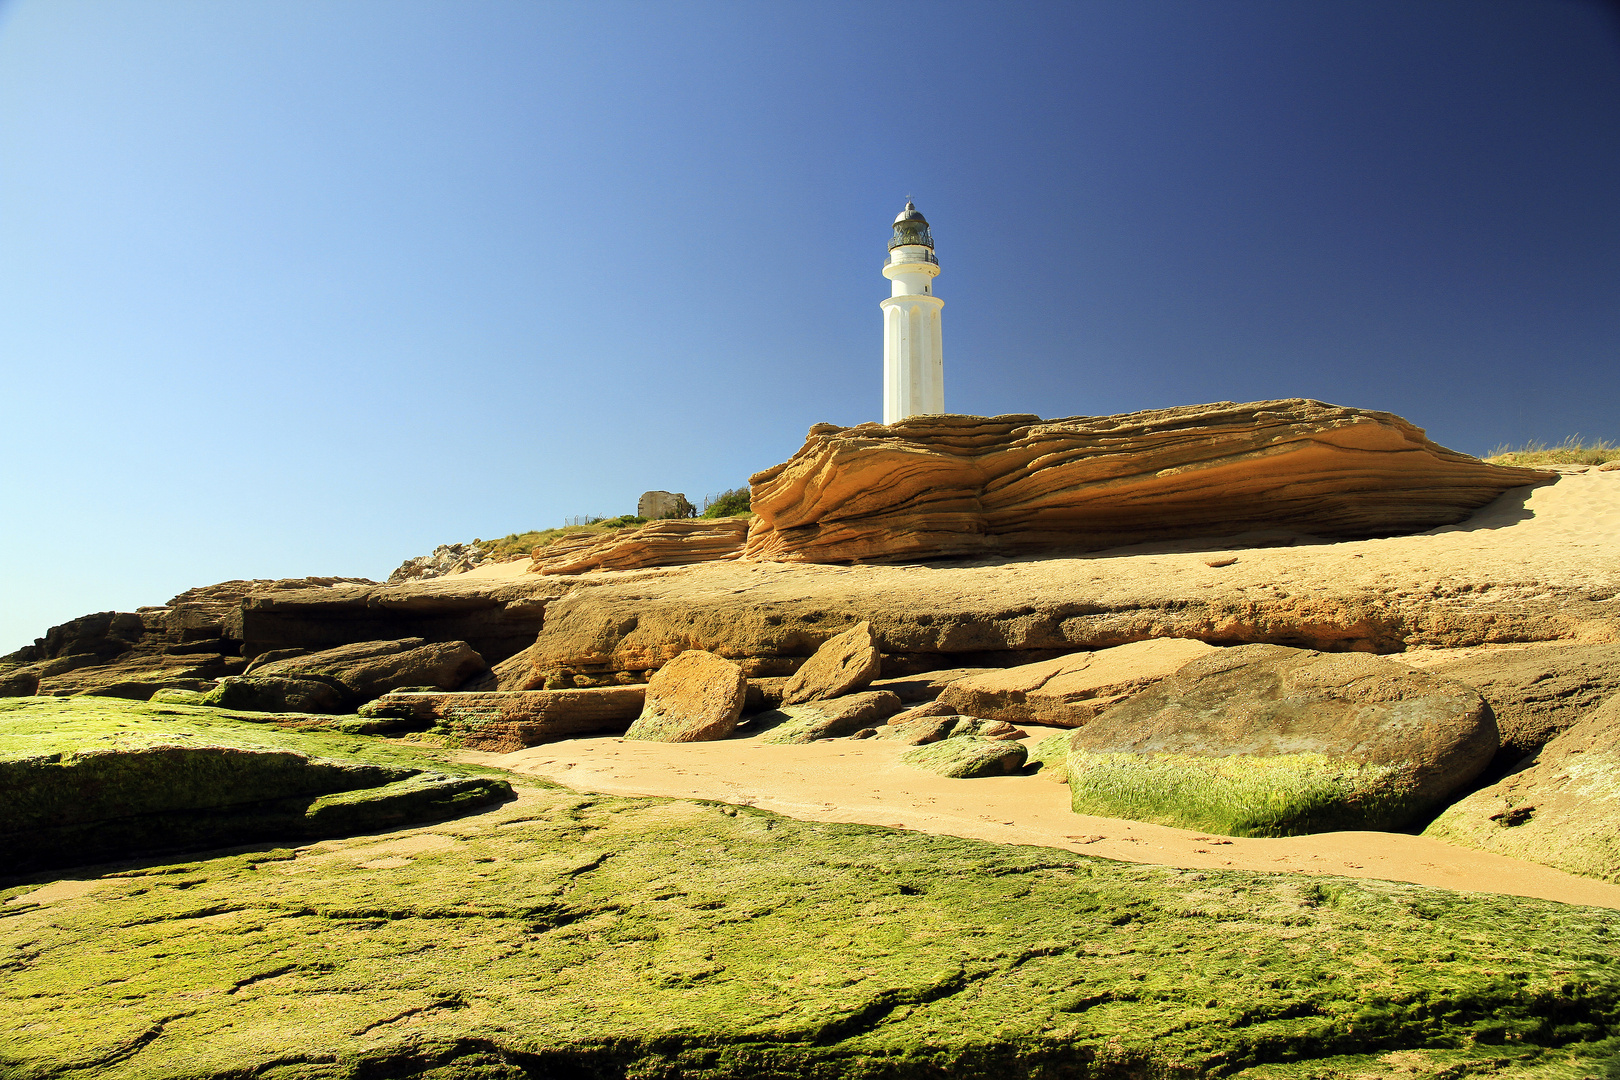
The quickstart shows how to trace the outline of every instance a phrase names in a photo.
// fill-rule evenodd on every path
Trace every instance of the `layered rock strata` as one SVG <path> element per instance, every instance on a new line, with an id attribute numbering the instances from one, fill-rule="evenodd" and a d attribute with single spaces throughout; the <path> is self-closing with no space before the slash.
<path id="1" fill-rule="evenodd" d="M 745 558 L 829 563 L 873 562 L 1061 550 L 1094 550 L 1150 541 L 1274 530 L 1337 538 L 1386 536 L 1455 523 L 1508 489 L 1551 478 L 1551 472 L 1491 465 L 1434 444 L 1420 429 L 1394 414 L 1339 407 L 1304 398 L 1239 404 L 1228 402 L 1108 416 L 1043 420 L 1035 416 L 916 416 L 892 425 L 814 426 L 803 448 L 787 462 L 751 477 L 753 521 L 745 549 Z"/>
<path id="2" fill-rule="evenodd" d="M 749 530 L 747 518 L 722 519 L 680 519 L 660 520 L 603 534 L 585 534 L 564 538 L 533 551 L 532 571 L 547 575 L 570 575 L 599 570 L 623 570 L 659 566 L 671 566 L 739 558 Z"/>

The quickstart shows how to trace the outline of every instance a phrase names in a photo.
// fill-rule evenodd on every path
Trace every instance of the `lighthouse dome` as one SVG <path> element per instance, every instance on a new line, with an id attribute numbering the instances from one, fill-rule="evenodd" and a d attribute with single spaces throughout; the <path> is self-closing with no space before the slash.
<path id="1" fill-rule="evenodd" d="M 926 247 L 932 249 L 934 244 L 927 220 L 915 207 L 913 203 L 908 201 L 903 211 L 895 218 L 893 226 L 893 236 L 888 245 L 891 250 L 897 247 L 913 245 Z"/>

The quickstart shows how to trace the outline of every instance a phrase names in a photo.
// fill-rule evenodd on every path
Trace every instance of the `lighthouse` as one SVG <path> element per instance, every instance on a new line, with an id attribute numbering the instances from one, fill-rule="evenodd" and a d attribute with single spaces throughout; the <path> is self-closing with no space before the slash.
<path id="1" fill-rule="evenodd" d="M 927 220 L 910 201 L 895 219 L 882 274 L 892 282 L 891 296 L 881 301 L 884 324 L 884 424 L 894 423 L 911 416 L 943 413 L 943 368 L 940 326 L 943 301 L 932 294 L 932 282 L 940 270 Z"/>

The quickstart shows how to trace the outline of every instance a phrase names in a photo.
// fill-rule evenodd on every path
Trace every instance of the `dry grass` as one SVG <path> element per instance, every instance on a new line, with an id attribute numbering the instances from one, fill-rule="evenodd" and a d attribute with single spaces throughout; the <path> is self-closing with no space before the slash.
<path id="1" fill-rule="evenodd" d="M 1553 446 L 1534 440 L 1520 447 L 1513 448 L 1503 444 L 1493 449 L 1484 459 L 1490 463 L 1519 466 L 1552 465 L 1596 465 L 1620 459 L 1620 444 L 1605 440 L 1587 441 L 1577 434 Z"/>

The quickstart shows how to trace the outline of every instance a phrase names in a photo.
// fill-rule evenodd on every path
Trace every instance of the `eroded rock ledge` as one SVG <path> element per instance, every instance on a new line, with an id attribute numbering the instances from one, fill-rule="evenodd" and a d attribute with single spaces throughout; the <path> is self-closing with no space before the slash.
<path id="1" fill-rule="evenodd" d="M 825 563 L 888 562 L 953 556 L 1100 549 L 1156 540 L 1282 529 L 1331 539 L 1388 536 L 1455 523 L 1508 489 L 1551 477 L 1551 473 L 1488 464 L 1430 442 L 1422 430 L 1394 414 L 1340 407 L 1305 398 L 1238 404 L 1226 402 L 1116 415 L 1042 420 L 1034 415 L 913 417 L 893 425 L 814 426 L 803 448 L 787 462 L 751 477 L 753 521 L 744 558 Z"/>

